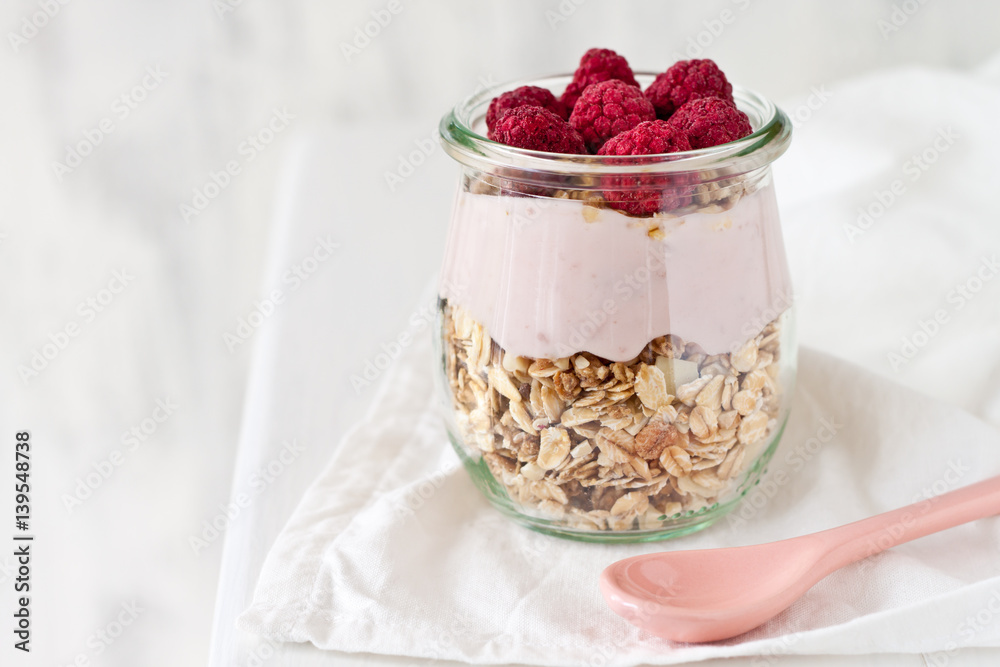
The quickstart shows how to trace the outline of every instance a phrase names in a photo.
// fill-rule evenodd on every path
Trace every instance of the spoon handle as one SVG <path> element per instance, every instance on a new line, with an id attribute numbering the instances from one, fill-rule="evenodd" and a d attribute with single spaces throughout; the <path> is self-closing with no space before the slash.
<path id="1" fill-rule="evenodd" d="M 885 513 L 812 535 L 828 548 L 823 561 L 829 572 L 903 543 L 943 530 L 975 520 L 1000 514 L 1000 477 L 994 477 L 986 480 Z"/>

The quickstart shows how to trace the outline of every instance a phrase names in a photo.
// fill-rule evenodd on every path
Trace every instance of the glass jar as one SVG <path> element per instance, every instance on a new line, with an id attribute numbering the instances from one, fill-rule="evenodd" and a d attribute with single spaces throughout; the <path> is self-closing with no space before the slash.
<path id="1" fill-rule="evenodd" d="M 492 97 L 521 85 L 547 86 L 558 96 L 570 76 L 512 83 L 472 95 L 441 120 L 443 147 L 462 167 L 439 286 L 438 346 L 450 439 L 476 485 L 495 507 L 525 526 L 555 535 L 593 541 L 645 541 L 683 535 L 705 527 L 731 510 L 759 479 L 777 445 L 787 419 L 796 365 L 791 289 L 769 164 L 784 152 L 790 139 L 790 121 L 771 101 L 734 86 L 736 105 L 750 117 L 752 135 L 717 147 L 665 155 L 616 157 L 556 155 L 511 147 L 486 140 L 484 114 Z M 654 75 L 636 75 L 644 88 Z"/>

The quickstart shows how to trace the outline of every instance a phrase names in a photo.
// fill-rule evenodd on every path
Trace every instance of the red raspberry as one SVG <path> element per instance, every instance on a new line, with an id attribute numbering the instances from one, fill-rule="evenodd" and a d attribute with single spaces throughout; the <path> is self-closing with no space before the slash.
<path id="1" fill-rule="evenodd" d="M 521 106 L 502 112 L 496 122 L 494 127 L 488 134 L 488 139 L 519 148 L 556 153 L 583 154 L 587 152 L 581 137 L 567 122 L 549 110 L 536 106 Z"/>
<path id="2" fill-rule="evenodd" d="M 648 216 L 660 211 L 681 208 L 687 201 L 687 189 L 690 179 L 688 174 L 644 174 L 640 175 L 607 176 L 602 179 L 603 193 L 609 206 L 635 216 Z M 597 154 L 614 156 L 662 154 L 690 150 L 690 145 L 685 134 L 677 130 L 661 119 L 641 123 L 634 128 L 609 139 Z M 642 162 L 637 159 L 628 162 Z"/>
<path id="3" fill-rule="evenodd" d="M 690 144 L 685 134 L 674 128 L 664 121 L 655 120 L 641 122 L 630 130 L 618 134 L 607 141 L 598 152 L 599 155 L 644 155 L 670 153 L 691 150 Z"/>
<path id="4" fill-rule="evenodd" d="M 523 106 L 538 106 L 549 110 L 564 119 L 568 119 L 568 112 L 564 106 L 554 95 L 551 91 L 545 88 L 534 86 L 523 86 L 504 93 L 492 99 L 485 118 L 488 129 L 492 130 L 497 120 L 503 111 Z"/>
<path id="5" fill-rule="evenodd" d="M 609 49 L 591 48 L 583 55 L 571 81 L 560 98 L 567 110 L 572 111 L 577 101 L 587 87 L 593 84 L 609 80 L 620 80 L 632 86 L 639 87 L 632 71 L 624 57 Z"/>
<path id="6" fill-rule="evenodd" d="M 749 135 L 753 131 L 746 114 L 736 108 L 732 103 L 720 98 L 708 97 L 693 100 L 684 104 L 667 120 L 668 124 L 685 133 L 693 149 L 700 149 L 727 143 Z"/>
<path id="7" fill-rule="evenodd" d="M 584 91 L 570 115 L 570 125 L 580 133 L 590 151 L 595 152 L 610 138 L 620 133 L 631 129 L 642 122 L 655 119 L 655 111 L 640 89 L 619 80 L 609 80 L 591 85 Z"/>
<path id="8" fill-rule="evenodd" d="M 732 87 L 725 75 L 711 59 L 696 59 L 677 62 L 665 72 L 657 76 L 653 83 L 646 89 L 645 93 L 652 103 L 660 119 L 667 119 L 680 107 L 691 100 L 706 97 L 716 97 L 733 102 Z"/>

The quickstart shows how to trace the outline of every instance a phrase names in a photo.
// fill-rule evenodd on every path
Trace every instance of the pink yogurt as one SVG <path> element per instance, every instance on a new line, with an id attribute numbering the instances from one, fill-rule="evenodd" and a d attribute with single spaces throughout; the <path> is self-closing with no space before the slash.
<path id="1" fill-rule="evenodd" d="M 669 333 L 700 345 L 709 354 L 729 352 L 753 336 L 791 304 L 791 290 L 773 188 L 768 182 L 727 211 L 634 219 L 613 210 L 590 207 L 579 201 L 460 193 L 455 204 L 441 277 L 440 296 L 468 311 L 507 353 L 534 358 L 560 358 L 585 350 L 612 361 L 633 360 L 651 339 Z"/>

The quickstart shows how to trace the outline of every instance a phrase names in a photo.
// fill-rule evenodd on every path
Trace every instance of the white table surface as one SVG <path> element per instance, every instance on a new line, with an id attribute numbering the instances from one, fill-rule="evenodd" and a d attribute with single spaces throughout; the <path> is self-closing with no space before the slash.
<path id="1" fill-rule="evenodd" d="M 381 665 L 424 665 L 432 661 L 321 651 L 309 645 L 272 644 L 235 629 L 234 620 L 248 604 L 265 554 L 306 488 L 324 466 L 340 436 L 358 419 L 373 396 L 375 384 L 356 393 L 347 379 L 407 327 L 418 303 L 431 304 L 425 289 L 440 259 L 457 168 L 438 147 L 393 193 L 385 184 L 384 172 L 398 163 L 394 156 L 364 150 L 375 136 L 404 155 L 414 149 L 414 139 L 429 135 L 430 127 L 408 126 L 388 131 L 374 128 L 348 133 L 318 127 L 298 135 L 281 183 L 263 292 L 316 245 L 315 237 L 328 235 L 341 246 L 336 257 L 320 266 L 306 284 L 293 293 L 251 338 L 254 353 L 231 495 L 245 494 L 253 499 L 227 531 L 217 601 L 210 665 L 218 667 L 252 664 L 253 658 L 267 658 L 263 664 L 301 667 L 324 664 Z M 743 666 L 773 665 L 913 667 L 936 664 L 937 657 L 912 655 L 838 656 L 774 656 L 745 659 L 713 660 L 701 664 Z M 253 474 L 278 456 L 286 440 L 293 438 L 306 448 L 259 496 L 254 493 Z M 947 658 L 948 666 L 987 666 L 1000 662 L 1000 649 L 967 649 Z M 319 394 L 304 395 L 293 390 L 297 383 L 326 386 Z M 292 346 L 306 346 L 313 355 L 282 354 Z M 420 221 L 412 226 L 389 223 L 395 219 Z M 355 156 L 348 164 L 339 157 L 346 153 Z M 315 433 L 331 434 L 318 441 L 310 437 Z M 377 279 L 387 271 L 394 280 Z M 338 354 L 343 350 L 358 350 L 354 355 Z"/>

